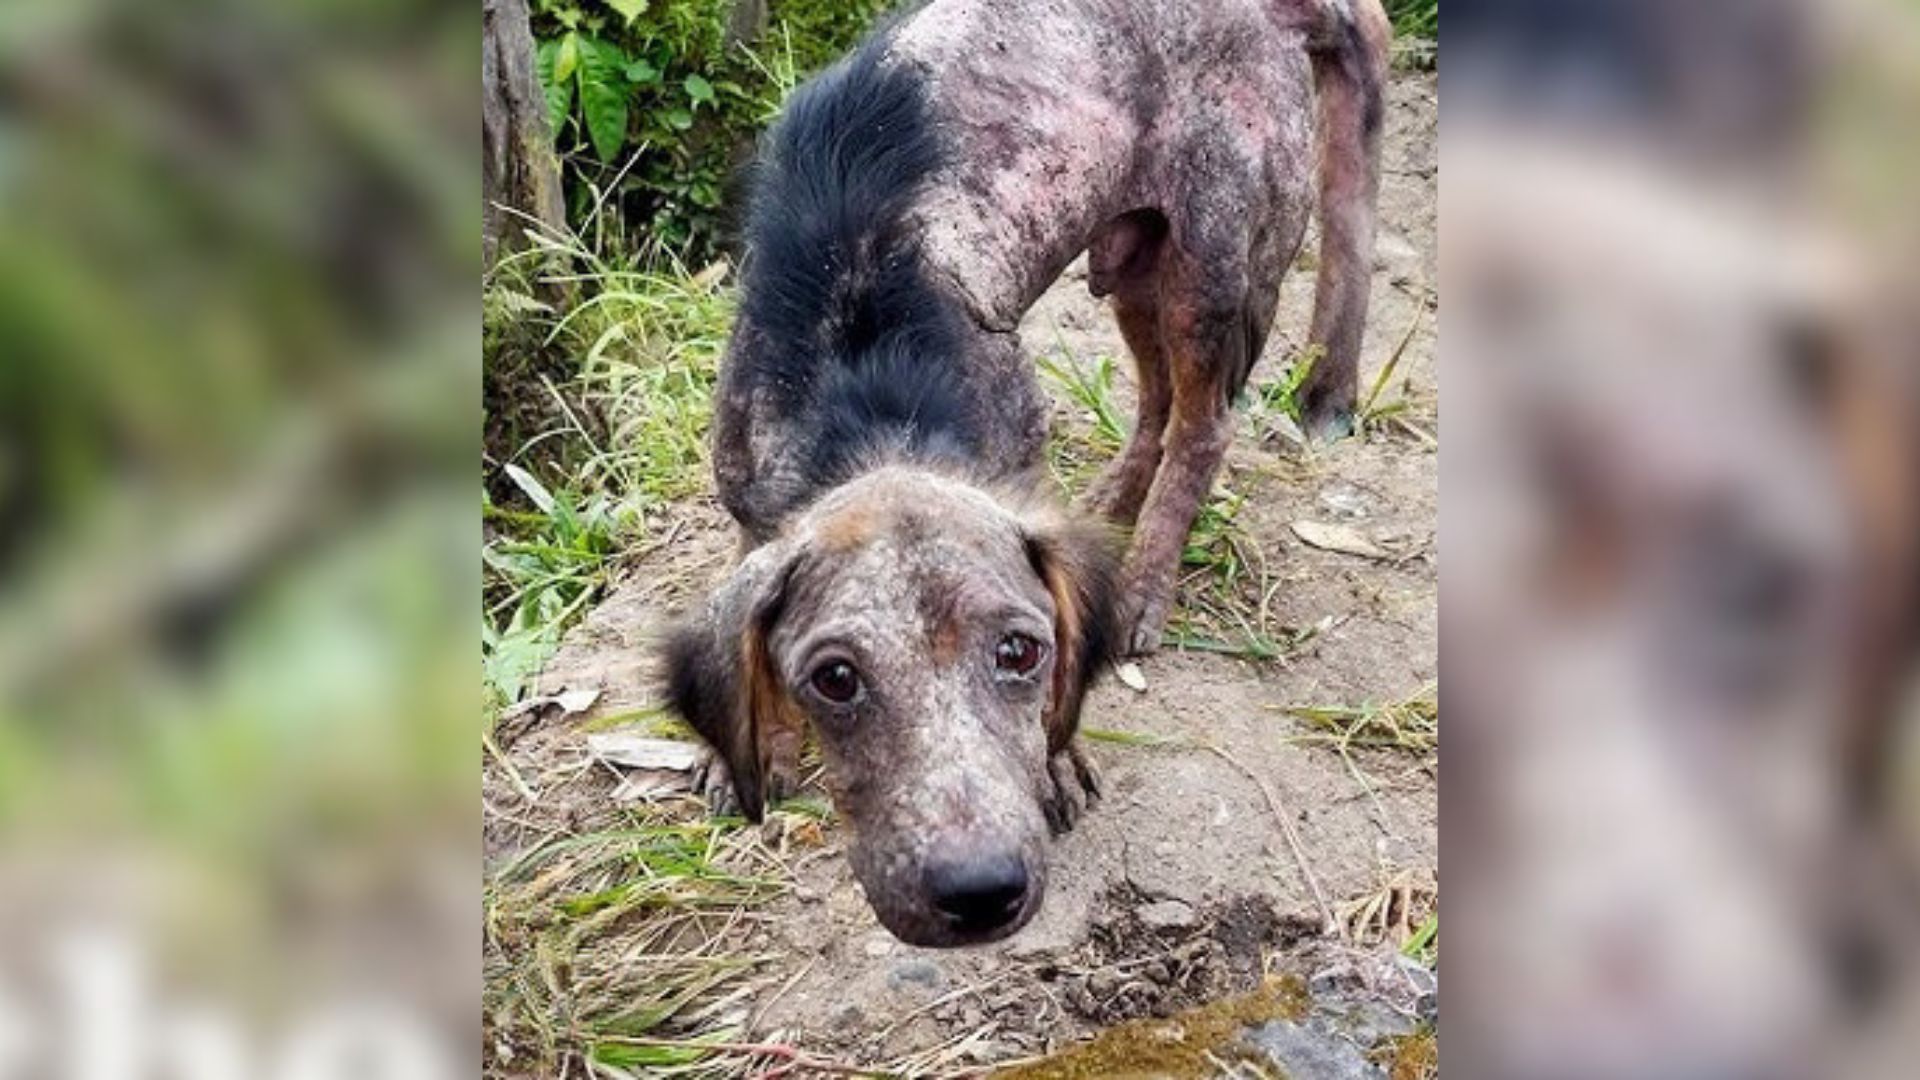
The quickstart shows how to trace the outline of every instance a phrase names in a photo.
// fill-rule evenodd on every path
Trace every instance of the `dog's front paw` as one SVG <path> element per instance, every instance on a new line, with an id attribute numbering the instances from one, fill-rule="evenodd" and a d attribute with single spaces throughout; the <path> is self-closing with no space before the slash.
<path id="1" fill-rule="evenodd" d="M 692 792 L 703 801 L 713 816 L 742 816 L 746 809 L 741 804 L 731 771 L 723 756 L 709 748 L 692 772 Z M 790 797 L 798 792 L 797 766 L 777 756 L 769 762 L 764 780 L 765 801 L 769 805 Z"/>
<path id="2" fill-rule="evenodd" d="M 730 816 L 740 813 L 740 805 L 730 770 L 721 755 L 708 748 L 692 771 L 692 787 L 694 794 L 705 803 L 710 814 L 717 816 Z"/>
<path id="3" fill-rule="evenodd" d="M 1049 782 L 1052 790 L 1043 804 L 1050 828 L 1056 836 L 1071 831 L 1088 809 L 1097 804 L 1101 791 L 1100 774 L 1092 761 L 1076 739 L 1065 751 L 1052 756 L 1048 764 Z"/>

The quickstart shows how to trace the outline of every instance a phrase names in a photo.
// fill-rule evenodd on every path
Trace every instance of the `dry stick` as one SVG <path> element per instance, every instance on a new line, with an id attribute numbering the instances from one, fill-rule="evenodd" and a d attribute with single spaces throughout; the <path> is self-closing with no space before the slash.
<path id="1" fill-rule="evenodd" d="M 1203 743 L 1205 748 L 1231 765 L 1253 781 L 1260 789 L 1273 815 L 1280 826 L 1297 864 L 1323 917 L 1326 933 L 1338 933 L 1339 922 L 1323 891 L 1308 859 L 1290 817 L 1286 814 L 1278 797 L 1263 778 L 1224 750 L 1210 743 Z"/>

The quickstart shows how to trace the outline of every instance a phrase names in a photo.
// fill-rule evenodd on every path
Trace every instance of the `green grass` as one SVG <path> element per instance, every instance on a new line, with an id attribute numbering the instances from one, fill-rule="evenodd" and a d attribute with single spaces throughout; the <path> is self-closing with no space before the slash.
<path id="1" fill-rule="evenodd" d="M 1385 6 L 1394 31 L 1395 62 L 1408 67 L 1431 69 L 1437 62 L 1440 21 L 1438 0 L 1387 0 Z"/>
<path id="2" fill-rule="evenodd" d="M 535 236 L 533 246 L 502 261 L 489 277 L 484 293 L 487 361 L 496 381 L 487 405 L 495 415 L 532 413 L 526 398 L 537 398 L 544 426 L 491 448 L 482 500 L 486 605 L 482 631 L 485 681 L 496 705 L 514 701 L 606 582 L 609 569 L 622 552 L 659 536 L 666 520 L 662 507 L 704 491 L 708 472 L 707 441 L 714 385 L 734 303 L 723 263 L 694 276 L 656 254 L 608 255 L 576 234 Z"/>
<path id="3" fill-rule="evenodd" d="M 1408 37 L 1436 41 L 1439 31 L 1439 0 L 1386 0 L 1385 7 L 1397 37 Z"/>
<path id="4" fill-rule="evenodd" d="M 1306 723 L 1313 731 L 1297 740 L 1329 743 L 1344 752 L 1353 748 L 1392 750 L 1421 755 L 1437 750 L 1439 735 L 1439 711 L 1436 684 L 1429 684 L 1406 697 L 1395 701 L 1357 706 L 1291 706 L 1278 710 Z"/>

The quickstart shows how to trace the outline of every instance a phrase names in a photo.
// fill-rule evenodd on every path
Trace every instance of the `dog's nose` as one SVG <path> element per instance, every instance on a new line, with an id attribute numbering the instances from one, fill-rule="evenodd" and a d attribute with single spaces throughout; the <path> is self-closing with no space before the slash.
<path id="1" fill-rule="evenodd" d="M 1025 864 L 1015 853 L 982 857 L 944 859 L 934 862 L 928 869 L 926 882 L 934 907 L 951 921 L 955 928 L 964 932 L 982 932 L 1003 926 L 1018 916 L 1025 901 L 1029 883 Z"/>

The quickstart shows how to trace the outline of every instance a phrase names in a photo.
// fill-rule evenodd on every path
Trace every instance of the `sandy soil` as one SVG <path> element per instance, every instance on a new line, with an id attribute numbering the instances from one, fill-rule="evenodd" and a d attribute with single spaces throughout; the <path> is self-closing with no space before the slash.
<path id="1" fill-rule="evenodd" d="M 1430 439 L 1393 427 L 1308 455 L 1250 420 L 1230 453 L 1225 485 L 1248 498 L 1240 519 L 1273 580 L 1269 614 L 1275 626 L 1322 629 L 1280 660 L 1256 661 L 1209 653 L 1168 651 L 1144 661 L 1145 692 L 1108 680 L 1089 698 L 1085 726 L 1174 741 L 1166 745 L 1092 744 L 1108 785 L 1105 801 L 1053 849 L 1050 891 L 1035 922 L 1006 943 L 969 951 L 922 950 L 899 944 L 876 925 L 846 867 L 838 828 L 794 854 L 795 886 L 744 934 L 748 948 L 774 953 L 778 992 L 753 1003 L 752 1029 L 852 1061 L 890 1061 L 947 1046 L 947 1060 L 982 1063 L 1045 1053 L 1120 1018 L 1168 1012 L 1253 986 L 1263 970 L 1306 965 L 1321 921 L 1308 873 L 1335 906 L 1401 881 L 1434 887 L 1438 862 L 1437 763 L 1400 753 L 1360 753 L 1350 762 L 1323 745 L 1289 740 L 1307 729 L 1280 710 L 1288 705 L 1373 703 L 1402 699 L 1437 681 L 1437 451 Z M 1421 315 L 1386 401 L 1406 395 L 1415 426 L 1437 435 L 1436 318 L 1437 87 L 1431 76 L 1404 76 L 1393 85 L 1372 310 L 1362 390 Z M 643 647 L 650 629 L 726 566 L 733 546 L 725 515 L 708 501 L 685 506 L 667 543 L 633 555 L 621 582 L 569 637 L 541 680 L 542 689 L 597 687 L 603 696 L 584 721 L 650 704 Z M 1029 351 L 1063 348 L 1079 360 L 1126 354 L 1110 319 L 1075 269 L 1050 291 L 1021 327 Z M 584 736 L 578 723 L 551 723 L 520 736 L 509 752 L 522 771 L 543 778 L 570 767 L 580 776 L 542 815 L 589 815 L 612 781 L 580 765 Z M 1302 343 L 1311 299 L 1311 273 L 1289 279 L 1275 333 L 1255 381 L 1278 378 L 1286 352 Z M 1349 525 L 1396 556 L 1368 560 L 1306 546 L 1291 529 L 1300 520 Z M 489 814 L 488 850 L 496 858 L 528 841 L 527 822 Z M 1276 808 L 1294 824 L 1305 866 L 1280 829 Z"/>

